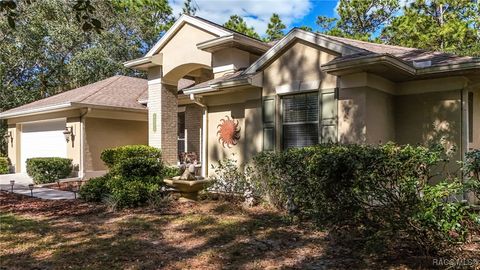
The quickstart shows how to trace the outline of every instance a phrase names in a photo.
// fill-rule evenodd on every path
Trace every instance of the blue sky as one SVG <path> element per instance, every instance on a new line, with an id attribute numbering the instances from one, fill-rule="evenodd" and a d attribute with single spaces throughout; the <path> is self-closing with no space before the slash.
<path id="1" fill-rule="evenodd" d="M 306 25 L 316 29 L 315 21 L 317 16 L 322 15 L 331 17 L 335 15 L 335 8 L 337 4 L 337 0 L 192 0 L 199 8 L 196 15 L 215 22 L 221 24 L 228 20 L 229 16 L 235 14 L 243 16 L 249 26 L 253 26 L 260 35 L 263 35 L 267 26 L 270 17 L 272 13 L 278 13 L 283 21 L 287 26 L 287 30 L 296 26 Z M 183 3 L 183 0 L 169 0 L 175 14 L 180 14 Z"/>

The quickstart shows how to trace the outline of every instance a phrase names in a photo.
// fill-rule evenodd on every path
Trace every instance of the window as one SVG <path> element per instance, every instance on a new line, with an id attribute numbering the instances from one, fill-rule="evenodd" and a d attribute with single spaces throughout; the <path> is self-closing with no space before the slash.
<path id="1" fill-rule="evenodd" d="M 282 106 L 283 148 L 311 146 L 319 143 L 319 135 L 318 131 L 319 127 L 319 111 L 318 92 L 313 93 L 300 94 L 285 96 L 282 99 Z"/>
<path id="2" fill-rule="evenodd" d="M 177 123 L 178 129 L 178 152 L 179 154 L 185 152 L 186 152 L 186 139 L 185 120 L 185 112 L 179 112 L 178 115 L 178 125 Z"/>

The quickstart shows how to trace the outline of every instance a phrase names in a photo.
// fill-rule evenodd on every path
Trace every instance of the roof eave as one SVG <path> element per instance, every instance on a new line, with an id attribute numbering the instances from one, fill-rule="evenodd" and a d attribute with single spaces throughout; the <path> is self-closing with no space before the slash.
<path id="1" fill-rule="evenodd" d="M 233 47 L 237 47 L 250 52 L 258 54 L 262 54 L 272 47 L 265 43 L 258 40 L 241 35 L 236 33 L 232 33 L 232 34 L 225 36 L 218 37 L 213 39 L 202 42 L 197 44 L 197 48 L 211 53 L 224 48 Z"/>
<path id="2" fill-rule="evenodd" d="M 53 112 L 62 111 L 73 107 L 72 103 L 68 102 L 67 103 L 57 104 L 55 105 L 38 108 L 28 110 L 24 110 L 15 112 L 8 113 L 8 111 L 3 113 L 0 113 L 0 119 L 8 119 L 16 117 L 21 117 L 40 114 L 48 113 Z"/>
<path id="3" fill-rule="evenodd" d="M 327 63 L 322 66 L 322 70 L 326 72 L 334 75 L 339 72 L 345 70 L 377 64 L 387 64 L 393 67 L 401 70 L 411 75 L 415 75 L 416 69 L 410 66 L 403 61 L 396 58 L 390 55 L 384 54 L 379 55 L 365 56 L 357 59 L 347 60 L 335 63 Z"/>

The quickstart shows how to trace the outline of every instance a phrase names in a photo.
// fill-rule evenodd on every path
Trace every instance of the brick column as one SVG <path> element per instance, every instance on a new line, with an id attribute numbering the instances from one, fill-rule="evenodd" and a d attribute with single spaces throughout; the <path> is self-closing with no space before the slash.
<path id="1" fill-rule="evenodd" d="M 177 150 L 177 88 L 163 83 L 162 80 L 162 72 L 161 67 L 150 68 L 148 75 L 148 120 L 149 124 L 148 131 L 149 135 L 148 140 L 150 146 L 156 147 L 162 149 L 163 160 L 170 165 L 176 164 L 178 159 Z"/>
<path id="2" fill-rule="evenodd" d="M 178 159 L 178 126 L 177 128 L 178 120 L 178 116 L 177 87 L 168 85 L 163 85 L 161 92 L 161 143 L 162 155 L 164 160 L 171 165 L 177 164 Z"/>

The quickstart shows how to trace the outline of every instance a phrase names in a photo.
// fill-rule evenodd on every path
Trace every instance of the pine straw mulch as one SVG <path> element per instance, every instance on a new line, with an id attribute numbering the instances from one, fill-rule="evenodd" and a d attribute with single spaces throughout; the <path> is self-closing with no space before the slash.
<path id="1" fill-rule="evenodd" d="M 307 222 L 294 222 L 278 211 L 261 206 L 246 208 L 230 203 L 220 201 L 206 200 L 196 203 L 165 202 L 163 206 L 111 212 L 104 205 L 87 203 L 80 201 L 49 201 L 1 192 L 0 197 L 0 269 L 349 269 L 419 269 L 432 267 L 432 258 L 424 258 L 399 250 L 374 256 L 364 254 L 350 242 L 346 244 L 335 240 L 327 233 L 320 231 Z M 474 257 L 478 255 L 479 246 L 466 246 Z"/>

